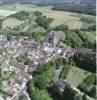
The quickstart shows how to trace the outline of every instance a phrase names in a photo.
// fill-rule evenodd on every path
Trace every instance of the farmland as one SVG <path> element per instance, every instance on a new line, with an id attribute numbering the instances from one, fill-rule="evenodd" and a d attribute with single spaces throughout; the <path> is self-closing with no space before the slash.
<path id="1" fill-rule="evenodd" d="M 17 11 L 4 10 L 0 9 L 0 17 L 6 17 L 17 12 Z"/>
<path id="2" fill-rule="evenodd" d="M 4 16 L 7 16 L 13 13 L 24 10 L 25 11 L 27 11 L 31 13 L 36 11 L 40 11 L 44 14 L 42 15 L 46 15 L 46 16 L 54 19 L 51 25 L 51 28 L 55 27 L 61 24 L 67 24 L 68 25 L 70 29 L 79 29 L 86 23 L 83 23 L 80 19 L 79 14 L 75 13 L 67 12 L 60 11 L 56 11 L 51 9 L 53 7 L 51 6 L 43 6 L 29 5 L 2 5 L 0 8 L 1 9 L 2 9 L 0 13 L 1 14 Z M 91 17 L 96 18 L 94 16 L 86 15 L 82 14 L 84 15 L 80 15 L 83 16 Z M 5 11 L 6 12 L 7 11 L 7 14 L 5 13 L 4 15 L 3 11 Z M 7 9 L 9 8 L 9 12 Z"/>
<path id="3" fill-rule="evenodd" d="M 60 25 L 67 25 L 69 28 L 69 30 L 76 30 L 76 29 L 80 30 L 79 34 L 77 33 L 67 34 L 67 40 L 64 42 L 71 44 L 72 47 L 77 47 L 86 46 L 90 48 L 92 43 L 92 45 L 93 45 L 95 41 L 95 31 L 93 30 L 90 32 L 88 31 L 89 27 L 95 24 L 95 20 L 95 16 L 82 14 L 68 12 L 52 10 L 52 6 L 44 6 L 28 5 L 19 5 L 21 4 L 15 5 L 11 5 L 12 4 L 8 5 L 4 5 L 0 6 L 1 11 L 8 11 L 10 16 L 9 16 L 3 21 L 3 25 L 2 28 L 4 29 L 8 28 L 15 29 L 15 31 L 21 32 L 25 32 L 30 34 L 35 33 L 46 33 L 47 29 L 46 31 L 43 26 L 39 25 L 36 21 L 37 16 L 34 15 L 34 12 L 37 11 L 42 12 L 43 17 L 44 15 L 48 18 L 49 18 L 53 19 L 49 27 L 49 29 L 53 29 Z M 17 11 L 16 16 L 12 16 L 10 15 L 14 13 L 10 13 L 11 11 L 15 13 Z M 24 11 L 24 15 L 21 14 L 22 11 Z M 87 32 L 82 30 L 86 29 L 87 31 Z M 77 40 L 81 41 L 75 43 L 75 41 L 79 41 Z M 3 12 L 2 15 L 3 16 L 4 16 Z M 88 42 L 86 41 L 84 40 L 88 40 Z M 44 27 L 46 25 L 45 23 Z M 75 38 L 76 35 L 76 40 Z M 69 41 L 71 40 L 72 42 Z M 26 11 L 26 15 L 25 13 Z M 30 17 L 29 15 L 30 13 Z M 92 21 L 93 19 L 94 21 Z M 22 18 L 19 18 L 20 17 Z"/>
<path id="4" fill-rule="evenodd" d="M 1 43 L 2 41 L 2 35 L 4 35 L 5 39 L 3 40 L 6 45 L 1 44 L 3 49 L 5 46 L 4 50 L 5 49 L 4 53 L 0 52 L 8 62 L 6 65 L 10 65 L 14 67 L 16 66 L 10 62 L 14 62 L 19 63 L 19 68 L 17 65 L 17 69 L 21 70 L 21 74 L 18 75 L 20 76 L 24 76 L 28 78 L 30 74 L 33 78 L 34 79 L 31 79 L 27 85 L 29 93 L 28 93 L 30 97 L 31 95 L 32 100 L 36 100 L 36 97 L 35 99 L 33 98 L 37 96 L 37 100 L 44 100 L 50 96 L 51 96 L 49 100 L 62 100 L 66 97 L 66 100 L 74 100 L 75 96 L 78 97 L 75 90 L 74 94 L 70 87 L 74 87 L 78 89 L 82 92 L 90 86 L 89 93 L 93 89 L 95 89 L 96 85 L 93 79 L 93 82 L 91 82 L 92 78 L 89 78 L 87 82 L 85 81 L 88 77 L 93 75 L 94 73 L 95 75 L 96 58 L 95 53 L 96 55 L 95 32 L 95 16 L 69 12 L 53 10 L 51 6 L 40 6 L 32 5 L 10 4 L 8 5 L 1 5 L 0 8 L 1 14 L 0 18 L 4 18 L 0 20 L 0 27 Z M 86 96 L 86 94 L 94 98 L 94 96 L 92 96 L 86 92 L 84 92 Z M 68 84 L 64 84 L 64 79 L 67 83 Z M 36 93 L 37 94 L 38 92 L 38 96 L 34 95 L 32 95 Z M 66 93 L 66 87 L 69 88 Z M 2 71 L 2 68 L 6 66 L 2 66 L 1 69 Z M 70 95 L 66 96 L 65 93 Z M 29 68 L 27 67 L 31 67 L 31 71 Z M 19 81 L 22 81 L 21 77 Z M 37 92 L 33 90 L 37 89 Z M 23 69 L 22 66 L 21 64 L 23 64 Z M 7 79 L 8 83 L 10 82 Z M 3 59 L 1 59 L 2 61 L 3 63 Z M 17 76 L 16 74 L 16 78 L 18 78 Z M 58 93 L 58 97 L 57 99 L 57 95 Z M 42 95 L 42 99 L 40 98 Z M 35 70 L 32 69 L 35 68 Z M 12 50 L 12 55 L 11 53 Z M 37 66 L 35 65 L 38 64 Z M 27 77 L 26 75 L 27 72 Z M 63 90 L 62 92 L 60 91 Z"/>
<path id="5" fill-rule="evenodd" d="M 19 20 L 15 18 L 9 17 L 11 18 L 7 18 L 3 21 L 2 28 L 4 29 L 9 28 L 13 29 L 15 27 L 24 23 L 24 22 Z"/>
<path id="6" fill-rule="evenodd" d="M 66 79 L 72 86 L 76 87 L 80 85 L 83 81 L 84 79 L 90 75 L 92 74 L 89 72 L 74 66 L 75 67 L 72 67 L 68 74 L 67 79 Z"/>

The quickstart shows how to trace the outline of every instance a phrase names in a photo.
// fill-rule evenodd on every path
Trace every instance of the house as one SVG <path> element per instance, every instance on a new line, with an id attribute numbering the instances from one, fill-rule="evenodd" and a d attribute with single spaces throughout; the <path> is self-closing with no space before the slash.
<path id="1" fill-rule="evenodd" d="M 26 66 L 22 64 L 15 61 L 10 61 L 9 64 L 11 66 L 21 70 L 21 71 L 25 71 Z"/>
<path id="2" fill-rule="evenodd" d="M 51 31 L 47 36 L 45 40 L 46 41 L 54 45 L 57 45 L 59 43 L 57 42 L 64 41 L 65 37 L 65 33 L 61 31 Z"/>
<path id="3" fill-rule="evenodd" d="M 25 73 L 26 72 L 32 75 L 33 71 L 37 68 L 31 66 L 27 66 L 25 69 Z"/>
<path id="4" fill-rule="evenodd" d="M 7 47 L 8 46 L 8 42 L 7 37 L 3 36 L 5 35 L 0 35 L 0 49 L 3 49 Z"/>
<path id="5" fill-rule="evenodd" d="M 66 81 L 65 81 L 61 79 L 60 78 L 57 82 L 56 80 L 56 86 L 57 84 L 62 92 L 63 90 L 64 92 L 65 88 L 70 88 L 69 82 L 68 84 Z"/>

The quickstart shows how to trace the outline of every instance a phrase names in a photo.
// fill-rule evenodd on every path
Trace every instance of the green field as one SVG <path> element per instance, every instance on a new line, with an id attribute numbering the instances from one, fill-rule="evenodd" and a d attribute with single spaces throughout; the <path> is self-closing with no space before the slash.
<path id="1" fill-rule="evenodd" d="M 70 29 L 80 29 L 84 24 L 80 19 L 79 14 L 75 13 L 67 12 L 60 11 L 56 11 L 51 9 L 53 7 L 51 6 L 43 6 L 29 5 L 21 5 L 17 4 L 19 5 L 3 5 L 0 7 L 1 11 L 2 9 L 7 10 L 9 10 L 9 12 L 12 11 L 20 11 L 24 10 L 30 12 L 31 13 L 35 11 L 39 11 L 43 12 L 44 16 L 45 14 L 46 16 L 54 19 L 51 25 L 51 29 L 52 28 L 61 24 L 67 24 L 68 25 Z M 83 16 L 96 18 L 94 16 L 84 15 L 84 14 L 80 16 Z"/>
<path id="2" fill-rule="evenodd" d="M 87 76 L 91 75 L 91 73 L 82 69 L 81 69 L 77 67 L 72 67 L 68 74 L 68 75 L 66 79 L 72 86 L 77 87 L 82 83 Z"/>
<path id="3" fill-rule="evenodd" d="M 0 17 L 4 17 L 2 16 L 6 17 L 17 12 L 17 11 L 6 10 L 0 9 Z"/>
<path id="4" fill-rule="evenodd" d="M 15 18 L 11 17 L 10 18 L 6 18 L 3 22 L 2 27 L 3 29 L 10 28 L 12 29 L 18 26 L 19 25 L 23 24 L 24 22 L 25 21 L 21 21 Z"/>

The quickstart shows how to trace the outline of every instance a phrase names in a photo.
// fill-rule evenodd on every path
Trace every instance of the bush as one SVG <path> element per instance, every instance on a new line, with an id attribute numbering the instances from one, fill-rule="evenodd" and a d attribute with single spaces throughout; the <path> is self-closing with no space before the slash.
<path id="1" fill-rule="evenodd" d="M 82 91 L 88 94 L 90 93 L 93 87 L 94 83 L 96 79 L 96 75 L 94 74 L 93 74 L 89 76 L 83 81 L 85 82 L 82 82 L 80 86 L 78 88 Z"/>

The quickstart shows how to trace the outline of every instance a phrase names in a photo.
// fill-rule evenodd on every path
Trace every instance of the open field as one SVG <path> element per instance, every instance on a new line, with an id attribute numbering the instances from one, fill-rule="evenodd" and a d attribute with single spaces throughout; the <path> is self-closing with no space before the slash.
<path id="1" fill-rule="evenodd" d="M 51 29 L 52 28 L 61 24 L 65 24 L 64 23 L 68 25 L 69 25 L 70 30 L 71 29 L 74 29 L 79 28 L 77 29 L 81 28 L 82 24 L 82 21 L 81 23 L 80 18 L 76 17 L 77 13 L 73 13 L 60 11 L 56 11 L 51 9 L 53 7 L 49 6 L 45 6 L 41 7 L 33 5 L 31 6 L 32 5 L 28 6 L 27 5 L 21 6 L 19 5 L 15 8 L 19 11 L 20 10 L 30 11 L 31 12 L 36 11 L 40 11 L 45 15 L 48 17 L 53 18 L 54 19 L 51 25 Z M 75 27 L 74 25 L 73 27 L 74 23 L 76 23 Z M 73 24 L 70 22 L 73 21 Z"/>
<path id="2" fill-rule="evenodd" d="M 60 11 L 56 11 L 51 9 L 53 7 L 51 6 L 43 6 L 29 5 L 21 5 L 17 4 L 19 5 L 4 5 L 3 7 L 3 4 L 0 8 L 1 9 L 8 9 L 9 7 L 9 11 L 7 11 L 8 14 L 9 12 L 9 14 L 16 11 L 16 12 L 19 11 L 25 10 L 26 11 L 32 12 L 36 11 L 40 11 L 43 12 L 44 16 L 45 14 L 46 16 L 54 19 L 51 25 L 51 29 L 52 28 L 61 24 L 65 24 L 64 23 L 68 25 L 70 29 L 80 29 L 83 25 L 84 24 L 80 19 L 79 14 L 75 13 L 67 12 Z M 94 16 L 86 15 L 85 16 L 84 14 L 80 16 L 93 17 L 94 19 Z M 12 11 L 11 13 L 10 11 L 11 9 Z"/>
<path id="3" fill-rule="evenodd" d="M 17 12 L 17 11 L 4 10 L 0 9 L 0 16 L 2 17 L 6 17 Z"/>
<path id="4" fill-rule="evenodd" d="M 77 67 L 72 67 L 69 73 L 68 74 L 67 78 L 66 79 L 72 86 L 76 87 L 80 85 L 86 77 L 90 75 L 91 73 L 82 69 L 81 69 Z"/>
<path id="5" fill-rule="evenodd" d="M 23 28 L 20 28 L 20 31 L 25 32 L 30 32 L 28 33 L 34 32 L 38 33 L 43 32 L 43 33 L 47 31 L 42 27 L 35 24 L 34 25 L 32 24 L 29 25 L 25 24 Z"/>
<path id="6" fill-rule="evenodd" d="M 95 31 L 85 32 L 83 31 L 79 33 L 81 34 L 79 35 L 83 36 L 83 39 L 89 41 L 91 43 L 95 42 L 96 38 L 95 39 L 96 33 Z"/>
<path id="7" fill-rule="evenodd" d="M 11 18 L 6 18 L 3 22 L 2 27 L 3 29 L 10 28 L 12 29 L 19 25 L 23 24 L 24 22 L 19 20 L 15 18 L 9 17 Z"/>
<path id="8" fill-rule="evenodd" d="M 81 29 L 82 25 L 83 27 L 83 22 L 82 22 L 78 20 L 70 20 L 72 21 L 68 21 L 67 25 L 69 26 L 69 29 Z"/>
<path id="9" fill-rule="evenodd" d="M 65 24 L 63 23 L 67 24 L 71 21 L 78 21 L 80 24 L 79 18 L 71 16 L 71 13 L 68 12 L 56 11 L 51 10 L 47 12 L 43 12 L 43 14 L 51 18 L 54 18 L 54 20 L 52 24 L 51 23 L 51 27 L 53 27 L 57 26 L 61 24 Z M 71 26 L 71 25 L 70 24 L 70 26 Z"/>
<path id="10" fill-rule="evenodd" d="M 74 13 L 61 11 L 57 11 L 50 9 L 53 7 L 51 6 L 43 6 L 29 5 L 22 5 L 24 6 L 18 5 L 17 7 L 16 5 L 16 10 L 19 10 L 17 11 L 22 10 L 33 12 L 34 11 L 39 11 L 44 12 L 42 13 L 48 17 L 55 19 L 54 20 L 51 25 L 51 27 L 53 27 L 57 26 L 61 24 L 65 24 L 64 23 L 68 25 L 70 29 L 80 29 L 83 25 L 84 23 L 81 21 L 79 16 L 81 16 L 77 13 Z M 88 15 L 82 14 L 80 15 L 82 16 L 95 18 L 96 17 Z"/>

